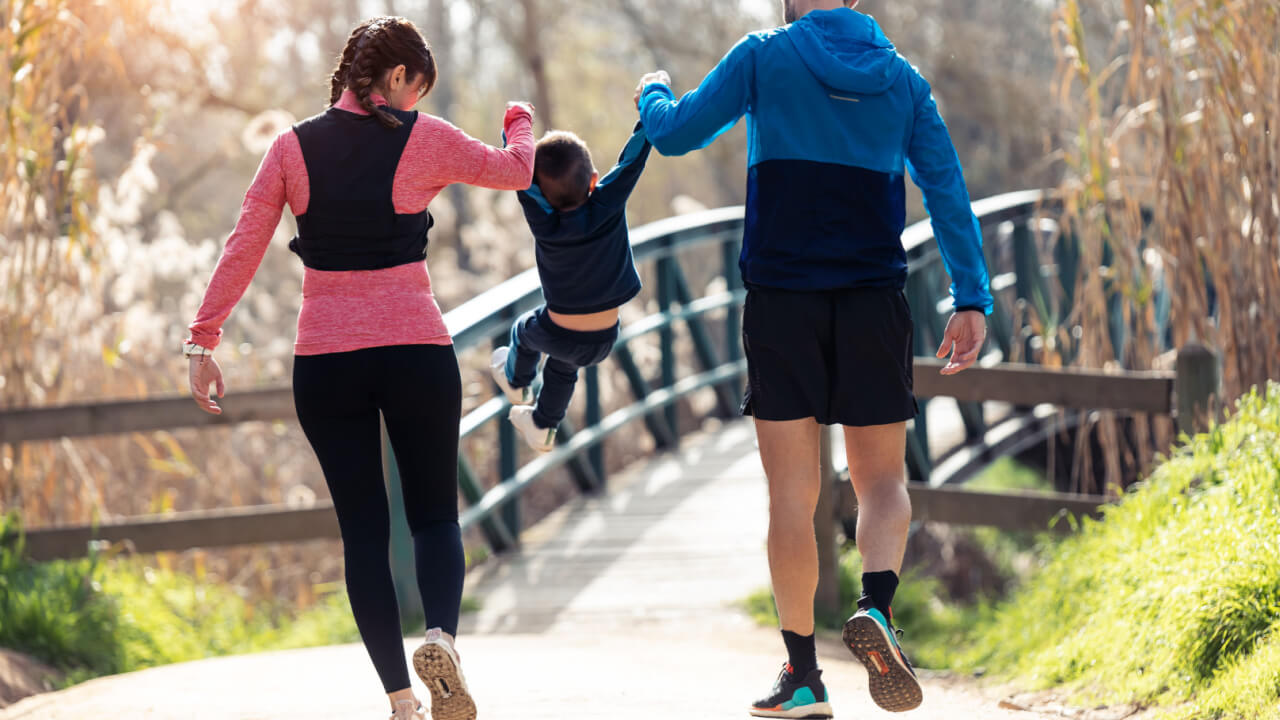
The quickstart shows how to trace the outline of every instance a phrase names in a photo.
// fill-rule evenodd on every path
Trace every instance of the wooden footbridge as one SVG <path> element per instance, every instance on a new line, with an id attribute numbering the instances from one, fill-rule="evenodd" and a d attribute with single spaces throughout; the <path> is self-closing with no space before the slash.
<path id="1" fill-rule="evenodd" d="M 577 718 L 563 703 L 574 698 L 591 717 L 638 718 L 656 715 L 654 683 L 697 677 L 679 716 L 736 717 L 777 668 L 773 634 L 756 628 L 733 607 L 748 591 L 766 585 L 764 486 L 750 425 L 735 418 L 745 370 L 739 339 L 743 290 L 736 267 L 743 209 L 728 208 L 657 222 L 634 232 L 634 253 L 646 279 L 645 317 L 626 324 L 611 360 L 585 372 L 580 403 L 552 453 L 534 458 L 519 450 L 500 393 L 470 409 L 463 420 L 459 471 L 464 528 L 475 528 L 497 557 L 469 579 L 483 609 L 468 620 L 463 656 L 488 717 Z M 1044 527 L 1059 513 L 1093 514 L 1104 498 L 1053 493 L 974 493 L 962 484 L 992 460 L 1040 444 L 1080 412 L 1110 410 L 1169 415 L 1190 430 L 1217 386 L 1213 356 L 1197 347 L 1180 352 L 1176 372 L 1118 373 L 1049 369 L 1004 362 L 1032 338 L 1013 325 L 1018 308 L 1070 288 L 1078 272 L 1069 254 L 1044 257 L 1041 240 L 1054 208 L 1040 192 L 1022 192 L 977 202 L 997 302 L 983 367 L 943 378 L 932 355 L 950 307 L 939 253 L 927 222 L 910 227 L 904 237 L 911 265 L 907 292 L 917 323 L 916 387 L 924 411 L 911 428 L 906 462 L 917 519 L 1023 529 Z M 181 717 L 346 718 L 382 710 L 354 689 L 373 678 L 358 646 L 177 666 L 94 683 L 22 702 L 0 718 L 124 717 L 171 717 L 174 706 L 199 708 Z M 37 559 L 84 555 L 97 542 L 127 542 L 139 553 L 338 537 L 331 504 L 323 500 L 310 507 L 253 507 L 147 517 L 92 526 L 29 529 L 25 547 Z M 186 397 L 56 408 L 0 409 L 0 444 L 294 418 L 291 392 L 283 387 L 227 395 L 222 416 L 203 415 Z M 481 355 L 504 340 L 512 319 L 541 302 L 537 278 L 531 270 L 473 299 L 446 315 L 460 356 Z M 835 607 L 835 551 L 845 522 L 856 512 L 841 463 L 828 445 L 823 500 L 816 521 L 824 569 L 819 605 Z M 521 526 L 520 495 L 553 473 L 568 473 L 582 494 L 529 531 Z M 955 717 L 1001 717 L 990 698 L 934 678 L 925 708 Z M 870 708 L 851 661 L 838 646 L 824 650 L 839 708 Z M 608 459 L 612 438 L 623 432 L 648 434 L 656 451 L 651 459 L 620 471 Z M 408 531 L 399 512 L 391 549 L 396 576 L 409 580 L 412 569 Z M 287 688 L 329 689 L 340 697 L 300 699 Z M 388 480 L 394 505 L 399 502 L 398 473 L 389 455 Z M 414 613 L 412 581 L 402 583 L 402 608 Z"/>

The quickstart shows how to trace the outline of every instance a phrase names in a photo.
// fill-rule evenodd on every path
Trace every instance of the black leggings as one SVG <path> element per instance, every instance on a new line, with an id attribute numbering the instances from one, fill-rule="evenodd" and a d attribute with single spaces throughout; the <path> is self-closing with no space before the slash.
<path id="1" fill-rule="evenodd" d="M 357 626 L 387 693 L 410 687 L 397 602 L 389 563 L 390 517 L 383 473 L 380 411 L 399 467 L 407 519 L 413 535 L 417 577 L 428 628 L 437 627 L 456 635 L 466 563 L 458 524 L 457 471 L 461 393 L 459 368 L 452 346 L 415 345 L 373 348 L 344 353 L 296 357 L 292 378 L 298 419 L 319 460 L 334 502 L 343 538 L 347 589 Z"/>

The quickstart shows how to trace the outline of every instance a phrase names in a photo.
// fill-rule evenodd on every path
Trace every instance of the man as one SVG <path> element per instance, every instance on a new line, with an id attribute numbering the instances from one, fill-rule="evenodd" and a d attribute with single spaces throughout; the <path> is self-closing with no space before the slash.
<path id="1" fill-rule="evenodd" d="M 898 581 L 911 515 L 904 475 L 906 421 L 917 413 L 912 388 L 912 321 L 903 291 L 908 267 L 900 236 L 905 224 L 904 164 L 922 190 L 952 283 L 955 309 L 937 357 L 951 356 L 942 374 L 956 374 L 974 363 L 985 339 L 985 317 L 992 305 L 979 225 L 971 210 L 960 164 L 927 82 L 894 49 L 873 19 L 854 10 L 856 0 L 784 0 L 785 27 L 745 36 L 695 89 L 676 101 L 665 72 L 645 75 L 636 98 L 648 137 L 663 155 L 679 155 L 704 147 L 746 115 L 750 148 L 744 244 L 739 266 L 748 289 L 742 330 L 750 374 L 743 412 L 754 417 L 770 497 L 769 564 L 788 660 L 771 694 L 750 708 L 753 715 L 767 717 L 830 717 L 832 712 L 815 656 L 813 602 L 819 573 L 813 519 L 819 491 L 819 425 L 842 424 L 859 514 L 856 542 L 863 559 L 863 596 L 844 630 L 845 643 L 868 670 L 870 695 L 887 711 L 913 710 L 923 699 L 915 674 L 897 642 L 890 606 Z"/>

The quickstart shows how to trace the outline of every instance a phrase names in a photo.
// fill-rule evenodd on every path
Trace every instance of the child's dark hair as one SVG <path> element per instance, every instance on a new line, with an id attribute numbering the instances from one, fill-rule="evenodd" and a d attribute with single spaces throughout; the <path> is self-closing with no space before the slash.
<path id="1" fill-rule="evenodd" d="M 336 104 L 346 88 L 353 91 L 364 109 L 377 117 L 386 127 L 395 128 L 402 124 L 398 118 L 373 104 L 371 97 L 374 85 L 382 81 L 387 72 L 399 65 L 405 65 L 407 79 L 412 80 L 422 75 L 426 82 L 423 96 L 430 92 L 437 79 L 437 69 L 430 47 L 416 26 L 410 21 L 401 17 L 383 16 L 369 19 L 354 29 L 331 77 L 331 105 Z"/>
<path id="2" fill-rule="evenodd" d="M 595 171 L 590 152 L 584 141 L 572 132 L 554 131 L 547 134 L 536 145 L 534 175 L 542 193 L 552 207 L 558 210 L 567 210 L 575 208 L 585 203 L 590 193 L 592 177 Z"/>

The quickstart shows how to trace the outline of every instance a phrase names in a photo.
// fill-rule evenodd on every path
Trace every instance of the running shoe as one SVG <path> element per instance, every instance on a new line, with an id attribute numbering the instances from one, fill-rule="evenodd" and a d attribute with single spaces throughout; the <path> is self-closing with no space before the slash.
<path id="1" fill-rule="evenodd" d="M 477 715 L 476 707 L 462 673 L 458 656 L 452 645 L 438 627 L 427 631 L 425 643 L 414 652 L 413 661 L 415 670 L 431 694 L 431 715 L 433 720 L 475 720 Z"/>
<path id="2" fill-rule="evenodd" d="M 403 700 L 395 702 L 395 711 L 390 715 L 390 720 L 425 720 L 425 709 L 415 700 Z"/>
<path id="3" fill-rule="evenodd" d="M 531 448 L 540 453 L 547 453 L 555 448 L 556 428 L 539 428 L 534 421 L 533 416 L 534 408 L 527 406 L 514 406 L 509 413 L 509 419 Z"/>
<path id="4" fill-rule="evenodd" d="M 779 675 L 772 692 L 769 696 L 754 703 L 749 711 L 750 715 L 757 717 L 782 718 L 832 718 L 833 714 L 829 701 L 829 695 L 821 679 L 822 669 L 813 669 L 803 679 L 796 676 L 791 665 L 786 663 Z"/>
<path id="5" fill-rule="evenodd" d="M 506 367 L 510 350 L 505 346 L 494 350 L 491 356 L 490 368 L 493 379 L 510 402 L 514 405 L 529 405 L 534 402 L 533 393 L 531 387 L 516 388 L 511 385 L 506 373 Z"/>
<path id="6" fill-rule="evenodd" d="M 905 712 L 919 707 L 923 699 L 922 690 L 913 667 L 901 649 L 898 638 L 901 632 L 892 625 L 891 618 L 886 619 L 880 611 L 868 603 L 860 603 L 859 610 L 846 622 L 843 632 L 843 640 L 853 654 L 867 669 L 869 691 L 875 703 L 884 710 L 892 712 Z"/>

